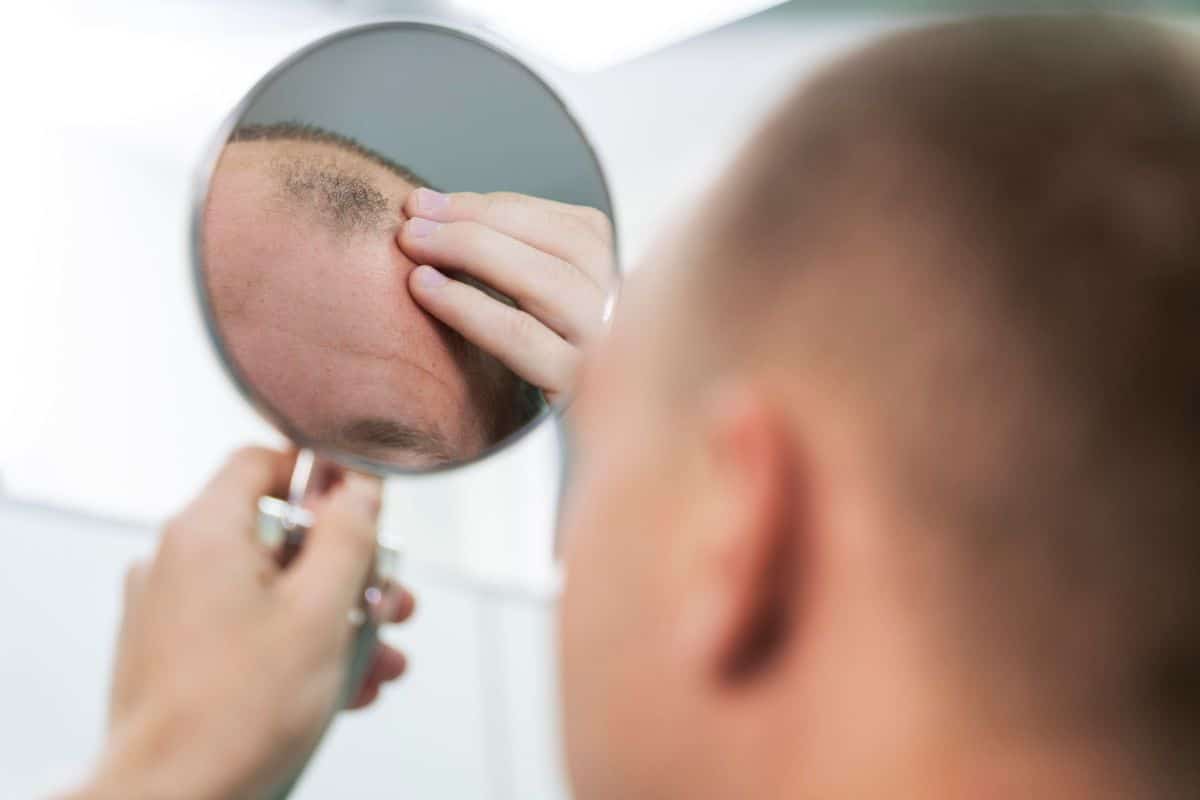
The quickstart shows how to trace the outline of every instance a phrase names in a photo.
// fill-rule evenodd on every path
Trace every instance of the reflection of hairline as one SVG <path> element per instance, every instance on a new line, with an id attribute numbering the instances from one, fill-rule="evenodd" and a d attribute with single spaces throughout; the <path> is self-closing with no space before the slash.
<path id="1" fill-rule="evenodd" d="M 315 216 L 316 221 L 332 233 L 340 237 L 395 227 L 397 216 L 396 209 L 402 198 L 402 192 L 389 192 L 368 172 L 330 156 L 323 156 L 319 155 L 281 153 L 264 164 L 279 191 L 280 201 L 286 206 L 296 205 Z M 310 125 L 284 122 L 267 125 L 252 125 L 237 128 L 229 138 L 230 142 L 306 143 L 321 146 L 350 157 L 353 161 L 380 167 L 409 186 L 425 186 L 429 183 L 410 170 L 348 137 Z"/>
<path id="2" fill-rule="evenodd" d="M 268 124 L 254 124 L 237 127 L 229 137 L 228 143 L 255 141 L 282 141 L 305 142 L 331 145 L 346 152 L 356 155 L 381 167 L 416 187 L 431 187 L 430 183 L 406 167 L 349 137 L 308 124 L 292 122 L 281 122 Z"/>
<path id="3" fill-rule="evenodd" d="M 387 200 L 372 181 L 335 168 L 311 164 L 293 170 L 281 162 L 279 175 L 284 190 L 297 199 L 315 199 L 317 211 L 334 230 L 345 233 L 372 229 L 378 220 L 387 218 Z M 310 124 L 290 122 L 238 126 L 227 139 L 228 143 L 249 142 L 301 142 L 327 145 L 381 167 L 415 187 L 436 188 L 411 170 L 351 138 Z M 538 416 L 544 402 L 540 391 L 505 368 L 501 367 L 515 382 L 511 388 L 514 398 L 506 416 L 497 417 L 493 409 L 481 410 L 487 421 L 489 444 L 496 444 Z M 358 420 L 342 433 L 353 433 L 358 441 L 385 447 L 398 447 L 425 455 L 444 456 L 447 449 L 431 439 L 397 434 L 404 425 L 393 425 L 387 430 L 375 420 Z M 453 337 L 460 358 L 475 361 L 474 353 L 485 354 L 452 329 L 445 328 Z M 513 304 L 510 299 L 469 275 L 459 274 L 454 277 L 507 304 Z"/>

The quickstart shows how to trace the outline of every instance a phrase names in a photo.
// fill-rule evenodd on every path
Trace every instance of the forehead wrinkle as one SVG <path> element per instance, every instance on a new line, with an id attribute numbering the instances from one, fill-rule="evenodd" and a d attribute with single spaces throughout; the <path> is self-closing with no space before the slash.
<path id="1" fill-rule="evenodd" d="M 464 399 L 457 399 L 457 394 L 449 383 L 442 377 L 418 363 L 400 354 L 385 354 L 365 348 L 353 346 L 337 346 L 324 341 L 305 337 L 302 333 L 278 324 L 272 320 L 261 320 L 270 328 L 288 337 L 304 340 L 310 346 L 336 354 L 360 356 L 389 364 L 401 363 L 419 371 L 430 378 L 451 398 L 455 398 L 456 411 L 460 413 L 465 411 Z"/>

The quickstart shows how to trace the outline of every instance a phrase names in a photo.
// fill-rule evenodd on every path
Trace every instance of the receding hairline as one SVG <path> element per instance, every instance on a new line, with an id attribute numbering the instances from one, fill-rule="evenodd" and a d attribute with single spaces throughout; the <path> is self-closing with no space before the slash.
<path id="1" fill-rule="evenodd" d="M 246 147 L 266 147 L 265 154 L 247 150 L 246 161 L 239 158 L 237 162 L 263 177 L 272 202 L 284 211 L 301 210 L 308 214 L 326 231 L 336 236 L 356 236 L 391 229 L 398 223 L 404 198 L 420 179 L 409 170 L 343 136 L 310 126 L 280 125 L 239 127 L 230 138 L 226 153 L 232 159 L 235 145 Z"/>
<path id="2" fill-rule="evenodd" d="M 331 160 L 318 159 L 309 154 L 289 154 L 256 165 L 271 173 L 285 202 L 299 203 L 314 212 L 327 229 L 337 235 L 357 235 L 393 226 L 399 222 L 402 197 L 393 197 L 374 175 L 368 175 Z M 500 441 L 521 429 L 541 412 L 542 394 L 486 352 L 464 339 L 461 334 L 438 322 L 455 345 L 456 356 L 473 382 L 472 397 L 483 399 L 483 410 L 491 444 Z M 384 169 L 387 174 L 408 184 L 409 188 L 437 188 L 407 167 L 349 137 L 309 124 L 285 122 L 238 126 L 226 141 L 228 145 L 243 143 L 270 143 L 326 146 L 357 161 Z M 353 433 L 361 438 L 365 430 L 379 443 L 391 440 L 380 434 L 384 426 L 358 426 Z M 458 277 L 500 299 L 504 298 L 468 275 Z M 439 455 L 437 446 L 426 447 L 426 454 Z"/>

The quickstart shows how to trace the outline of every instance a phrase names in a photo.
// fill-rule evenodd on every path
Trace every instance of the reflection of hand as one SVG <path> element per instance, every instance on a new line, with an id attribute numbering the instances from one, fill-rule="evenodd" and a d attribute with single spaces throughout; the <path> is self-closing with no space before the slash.
<path id="1" fill-rule="evenodd" d="M 524 379 L 543 390 L 551 402 L 570 390 L 582 347 L 600 331 L 614 269 L 610 221 L 601 211 L 512 193 L 456 193 L 447 195 L 424 188 L 411 192 L 403 210 L 410 217 L 398 235 L 399 246 L 418 265 L 410 280 L 410 293 L 425 310 L 498 359 Z M 472 285 L 447 278 L 435 267 L 460 273 L 514 300 L 517 308 L 504 304 Z"/>
<path id="2" fill-rule="evenodd" d="M 349 473 L 311 506 L 316 522 L 297 558 L 283 571 L 256 540 L 257 498 L 285 487 L 293 458 L 268 450 L 246 449 L 235 454 L 190 506 L 166 526 L 152 562 L 130 569 L 110 703 L 110 726 L 106 748 L 93 780 L 77 797 L 254 797 L 289 776 L 315 743 L 342 693 L 353 632 L 347 612 L 358 603 L 375 549 L 375 528 L 380 499 L 379 481 Z M 381 647 L 358 702 L 370 702 L 382 682 L 403 672 L 403 655 Z M 398 592 L 383 613 L 398 621 L 412 611 L 412 597 Z"/>

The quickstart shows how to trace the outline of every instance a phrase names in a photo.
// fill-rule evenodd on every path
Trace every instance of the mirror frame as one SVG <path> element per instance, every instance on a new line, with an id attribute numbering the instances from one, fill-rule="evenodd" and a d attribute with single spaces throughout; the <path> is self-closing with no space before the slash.
<path id="1" fill-rule="evenodd" d="M 251 105 L 283 72 L 322 47 L 359 34 L 387 30 L 422 30 L 458 38 L 486 49 L 522 70 L 546 92 L 581 139 L 600 178 L 601 186 L 609 202 L 613 255 L 613 284 L 605 303 L 604 318 L 607 326 L 618 299 L 623 277 L 616 220 L 616 212 L 608 177 L 597 151 L 563 94 L 547 77 L 518 55 L 512 46 L 487 33 L 458 24 L 415 18 L 395 18 L 345 27 L 321 36 L 296 50 L 259 78 L 219 125 L 201 159 L 192 183 L 189 244 L 191 284 L 199 305 L 205 331 L 223 369 L 241 395 L 261 417 L 288 438 L 295 447 L 309 449 L 322 458 L 351 469 L 384 477 L 401 475 L 418 476 L 432 475 L 466 467 L 508 450 L 551 419 L 560 419 L 574 398 L 572 391 L 558 404 L 546 403 L 536 417 L 519 429 L 470 458 L 426 468 L 399 467 L 329 447 L 306 436 L 259 394 L 238 368 L 221 335 L 210 300 L 205 276 L 202 241 L 204 213 L 213 174 L 230 136 Z"/>

